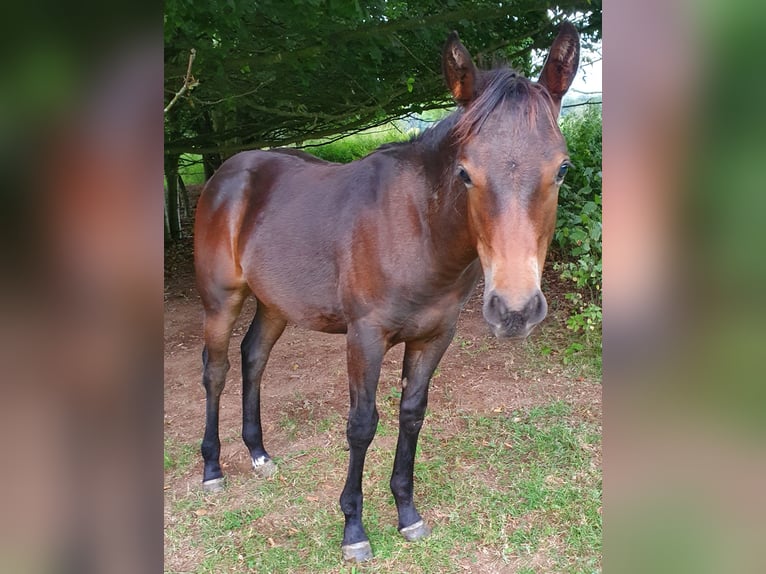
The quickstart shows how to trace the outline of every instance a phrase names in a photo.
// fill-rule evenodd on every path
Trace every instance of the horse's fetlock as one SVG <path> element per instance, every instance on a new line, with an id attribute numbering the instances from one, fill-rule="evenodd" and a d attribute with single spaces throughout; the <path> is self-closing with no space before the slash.
<path id="1" fill-rule="evenodd" d="M 361 492 L 357 493 L 348 492 L 344 491 L 341 495 L 339 502 L 342 512 L 347 516 L 359 514 L 361 513 L 362 503 L 362 496 Z"/>
<path id="2" fill-rule="evenodd" d="M 391 491 L 397 498 L 405 498 L 412 495 L 413 480 L 403 475 L 394 474 L 391 479 L 389 484 Z"/>

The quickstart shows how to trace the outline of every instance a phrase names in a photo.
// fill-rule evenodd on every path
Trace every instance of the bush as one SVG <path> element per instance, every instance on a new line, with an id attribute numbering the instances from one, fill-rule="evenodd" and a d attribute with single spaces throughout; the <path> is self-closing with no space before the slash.
<path id="1" fill-rule="evenodd" d="M 584 109 L 567 115 L 562 120 L 562 131 L 566 139 L 574 168 L 568 173 L 566 181 L 560 189 L 557 224 L 554 236 L 554 269 L 558 271 L 562 279 L 572 283 L 573 291 L 565 296 L 574 305 L 574 313 L 569 317 L 568 327 L 574 331 L 587 333 L 600 330 L 602 318 L 602 170 L 602 123 L 600 106 L 589 106 Z"/>

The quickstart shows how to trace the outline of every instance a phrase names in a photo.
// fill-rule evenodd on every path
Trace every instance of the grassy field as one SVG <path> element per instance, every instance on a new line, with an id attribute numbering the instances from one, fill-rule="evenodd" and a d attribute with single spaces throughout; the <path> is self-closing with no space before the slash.
<path id="1" fill-rule="evenodd" d="M 554 402 L 546 406 L 487 415 L 430 411 L 422 433 L 416 465 L 416 496 L 421 512 L 434 529 L 432 537 L 416 543 L 406 543 L 396 530 L 396 511 L 388 485 L 393 456 L 397 398 L 394 393 L 379 400 L 382 422 L 365 466 L 365 522 L 376 557 L 372 564 L 344 565 L 339 560 L 343 518 L 336 501 L 344 476 L 347 454 L 336 439 L 331 446 L 308 449 L 277 460 L 280 472 L 268 481 L 242 476 L 231 479 L 224 495 L 208 495 L 193 487 L 185 495 L 166 499 L 166 554 L 193 551 L 191 570 L 165 569 L 169 572 L 221 573 L 226 572 L 520 572 L 557 572 L 588 573 L 600 571 L 601 533 L 600 423 L 577 416 L 565 402 Z M 169 477 L 187 475 L 197 460 L 197 445 L 165 442 L 165 469 Z M 302 430 L 342 438 L 345 424 L 340 416 L 301 423 Z M 286 420 L 281 424 L 287 432 L 298 427 L 295 421 Z"/>

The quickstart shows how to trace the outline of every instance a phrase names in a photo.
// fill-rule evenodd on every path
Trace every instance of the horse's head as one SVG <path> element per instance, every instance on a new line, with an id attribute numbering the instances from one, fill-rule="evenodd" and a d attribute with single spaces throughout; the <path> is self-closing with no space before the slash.
<path id="1" fill-rule="evenodd" d="M 452 174 L 453 185 L 466 187 L 469 225 L 484 273 L 485 283 L 483 314 L 496 336 L 525 337 L 547 314 L 547 304 L 540 288 L 543 265 L 555 228 L 558 190 L 569 166 L 566 144 L 557 123 L 561 100 L 571 84 L 577 70 L 579 57 L 579 36 L 572 24 L 564 24 L 552 46 L 538 82 L 531 82 L 506 68 L 489 71 L 478 71 L 456 33 L 450 34 L 443 53 L 444 75 L 453 95 L 464 109 L 454 128 L 457 152 Z"/>

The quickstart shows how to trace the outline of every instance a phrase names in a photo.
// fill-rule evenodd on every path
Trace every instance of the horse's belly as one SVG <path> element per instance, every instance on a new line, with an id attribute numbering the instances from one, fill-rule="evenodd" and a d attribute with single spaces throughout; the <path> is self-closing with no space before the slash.
<path id="1" fill-rule="evenodd" d="M 290 322 L 306 329 L 331 333 L 346 333 L 346 324 L 337 292 L 337 279 L 333 272 L 333 267 L 330 263 L 319 260 L 292 259 L 287 255 L 271 257 L 258 257 L 254 259 L 259 264 L 247 273 L 247 282 L 255 297 L 268 308 L 279 313 Z"/>

